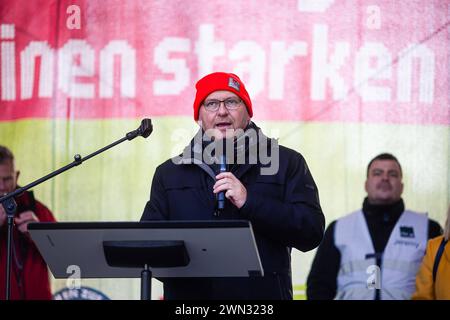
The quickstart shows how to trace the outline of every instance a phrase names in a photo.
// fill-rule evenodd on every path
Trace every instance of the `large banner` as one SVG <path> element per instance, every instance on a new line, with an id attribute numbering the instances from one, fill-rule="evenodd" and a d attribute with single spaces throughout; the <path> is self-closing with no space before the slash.
<path id="1" fill-rule="evenodd" d="M 258 108 L 258 118 L 274 120 L 375 122 L 448 124 L 448 63 L 444 63 L 448 56 L 448 2 L 444 0 L 424 1 L 350 1 L 328 0 L 263 1 L 56 1 L 40 0 L 25 4 L 20 1 L 3 1 L 1 33 L 2 56 L 1 89 L 2 110 L 0 120 L 27 118 L 103 118 L 181 115 L 190 115 L 194 80 L 215 70 L 231 70 L 243 77 Z"/>
<path id="2" fill-rule="evenodd" d="M 450 7 L 448 0 L 364 0 L 360 1 L 326 0 L 253 1 L 193 0 L 144 1 L 96 0 L 3 0 L 0 9 L 0 142 L 14 150 L 22 174 L 20 183 L 25 184 L 73 160 L 74 153 L 87 154 L 119 138 L 137 126 L 143 117 L 151 117 L 156 130 L 148 140 L 134 141 L 84 165 L 35 189 L 37 196 L 51 208 L 59 221 L 138 220 L 149 195 L 151 178 L 158 164 L 181 151 L 196 131 L 192 108 L 196 81 L 205 74 L 215 71 L 235 72 L 246 83 L 254 106 L 254 120 L 269 135 L 280 139 L 280 143 L 301 152 L 306 158 L 318 186 L 327 224 L 336 218 L 360 207 L 365 194 L 363 187 L 367 162 L 378 153 L 390 152 L 398 157 L 403 167 L 405 183 L 404 197 L 407 207 L 427 213 L 442 224 L 450 196 L 449 148 L 450 144 L 449 71 Z M 300 299 L 313 254 L 294 252 L 294 284 Z M 117 291 L 118 282 L 97 281 L 92 284 L 114 298 L 137 298 L 139 285 L 124 281 L 119 284 L 130 289 Z"/>

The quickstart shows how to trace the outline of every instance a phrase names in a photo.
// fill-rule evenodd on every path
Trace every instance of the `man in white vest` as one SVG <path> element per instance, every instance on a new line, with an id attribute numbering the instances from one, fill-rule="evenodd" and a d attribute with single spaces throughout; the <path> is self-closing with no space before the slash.
<path id="1" fill-rule="evenodd" d="M 426 214 L 406 210 L 401 196 L 403 191 L 402 170 L 399 161 L 391 154 L 383 153 L 371 160 L 367 168 L 367 178 L 365 184 L 367 196 L 364 200 L 362 209 L 349 214 L 331 223 L 328 227 L 314 259 L 307 281 L 307 299 L 376 300 L 409 299 L 415 290 L 415 277 L 425 252 L 427 240 L 442 234 L 442 229 L 438 223 L 428 218 Z"/>

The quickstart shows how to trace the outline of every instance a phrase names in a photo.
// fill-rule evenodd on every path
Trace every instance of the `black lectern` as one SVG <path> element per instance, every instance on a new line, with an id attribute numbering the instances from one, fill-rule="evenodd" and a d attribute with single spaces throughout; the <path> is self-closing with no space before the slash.
<path id="1" fill-rule="evenodd" d="M 250 222 L 241 220 L 218 220 L 216 221 L 169 221 L 135 222 L 87 222 L 33 223 L 29 225 L 30 234 L 37 246 L 55 278 L 67 278 L 72 275 L 67 272 L 68 267 L 78 266 L 82 278 L 141 278 L 141 299 L 151 299 L 151 277 L 162 279 L 172 277 L 238 277 L 263 276 L 263 271 Z"/>

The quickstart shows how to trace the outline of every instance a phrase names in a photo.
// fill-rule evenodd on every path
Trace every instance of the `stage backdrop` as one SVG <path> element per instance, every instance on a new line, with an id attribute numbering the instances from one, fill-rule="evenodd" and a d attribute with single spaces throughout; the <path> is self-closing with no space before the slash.
<path id="1" fill-rule="evenodd" d="M 448 0 L 347 0 L 289 0 L 283 1 L 249 0 L 88 1 L 2 0 L 0 11 L 1 76 L 0 109 L 0 143 L 10 147 L 16 155 L 22 186 L 72 161 L 75 154 L 85 155 L 121 137 L 138 126 L 142 117 L 151 117 L 155 132 L 147 139 L 138 139 L 123 144 L 34 189 L 37 197 L 49 206 L 59 221 L 138 221 L 149 195 L 151 180 L 157 165 L 182 150 L 197 129 L 192 110 L 195 80 L 212 71 L 227 71 L 237 73 L 247 85 L 254 105 L 254 120 L 268 135 L 279 138 L 280 143 L 299 151 L 306 158 L 319 189 L 321 202 L 327 223 L 361 206 L 365 193 L 363 188 L 368 160 L 382 152 L 390 152 L 397 156 L 403 167 L 405 187 L 404 199 L 408 208 L 426 212 L 443 225 L 450 194 L 449 147 L 449 26 L 450 8 Z M 139 283 L 135 280 L 82 280 L 82 285 L 90 286 L 115 299 L 135 299 L 139 297 Z M 294 251 L 293 274 L 296 298 L 303 298 L 305 281 L 314 252 L 304 253 Z M 54 281 L 55 292 L 67 284 L 63 281 Z M 160 285 L 155 282 L 154 298 L 161 296 Z"/>

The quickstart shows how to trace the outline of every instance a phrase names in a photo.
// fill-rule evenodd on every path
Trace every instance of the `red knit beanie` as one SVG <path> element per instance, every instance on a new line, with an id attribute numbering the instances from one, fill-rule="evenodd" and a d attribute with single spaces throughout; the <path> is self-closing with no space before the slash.
<path id="1" fill-rule="evenodd" d="M 229 91 L 234 93 L 242 99 L 246 106 L 249 115 L 251 118 L 253 114 L 252 109 L 252 104 L 248 93 L 243 83 L 237 75 L 230 73 L 219 72 L 215 72 L 205 76 L 196 83 L 196 87 L 197 91 L 193 107 L 194 107 L 194 119 L 197 121 L 199 117 L 199 109 L 205 98 L 214 91 L 218 91 L 222 90 Z"/>

